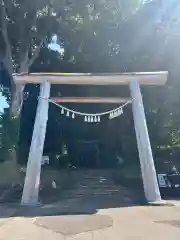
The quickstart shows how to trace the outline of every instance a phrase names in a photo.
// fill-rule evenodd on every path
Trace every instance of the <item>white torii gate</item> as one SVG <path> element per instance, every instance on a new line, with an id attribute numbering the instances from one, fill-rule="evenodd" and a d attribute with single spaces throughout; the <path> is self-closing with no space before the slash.
<path id="1" fill-rule="evenodd" d="M 138 148 L 145 196 L 148 202 L 153 202 L 160 201 L 161 199 L 152 152 L 149 137 L 141 93 L 140 89 L 140 85 L 164 85 L 167 80 L 168 72 L 153 72 L 151 73 L 134 73 L 108 74 L 68 73 L 45 73 L 23 74 L 14 74 L 14 77 L 16 84 L 23 84 L 28 83 L 37 84 L 37 83 L 41 84 L 37 110 L 32 139 L 29 155 L 25 180 L 21 204 L 24 205 L 34 205 L 38 204 L 38 199 L 41 168 L 41 161 L 43 152 L 48 116 L 48 110 L 49 104 L 48 99 L 50 96 L 50 88 L 51 84 L 81 85 L 112 85 L 116 86 L 121 85 L 129 85 L 132 101 L 132 107 L 135 129 Z M 122 102 L 122 99 L 114 99 L 108 100 L 102 99 L 98 99 L 97 102 Z M 86 102 L 93 102 L 93 98 L 88 100 L 86 97 Z M 76 100 L 69 99 L 71 102 Z M 79 98 L 77 102 L 82 101 Z"/>

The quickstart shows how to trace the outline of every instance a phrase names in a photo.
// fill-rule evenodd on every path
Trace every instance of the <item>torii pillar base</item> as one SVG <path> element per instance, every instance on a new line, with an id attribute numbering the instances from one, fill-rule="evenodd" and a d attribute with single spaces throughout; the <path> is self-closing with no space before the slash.
<path id="1" fill-rule="evenodd" d="M 143 103 L 140 89 L 139 82 L 134 80 L 130 84 L 130 88 L 132 100 L 132 106 L 134 121 L 136 135 L 139 154 L 140 162 L 141 169 L 145 196 L 148 202 L 157 202 L 161 201 L 161 197 L 157 180 L 156 172 L 150 143 L 149 137 L 146 120 Z"/>

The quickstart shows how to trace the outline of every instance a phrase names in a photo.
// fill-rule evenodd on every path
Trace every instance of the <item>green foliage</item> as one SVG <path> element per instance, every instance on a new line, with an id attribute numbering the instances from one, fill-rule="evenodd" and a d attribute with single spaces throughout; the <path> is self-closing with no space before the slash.
<path id="1" fill-rule="evenodd" d="M 18 0 L 13 1 L 11 0 L 4 1 L 5 13 L 7 16 L 6 22 L 7 28 L 7 38 L 4 42 L 4 48 L 6 49 L 9 44 L 13 62 L 13 67 L 17 72 L 22 70 L 18 68 L 26 68 L 30 65 L 33 58 L 37 55 L 37 51 L 43 42 L 47 41 L 48 43 L 50 37 L 54 30 L 55 24 L 55 18 L 52 14 L 52 9 L 51 5 L 48 0 L 38 0 L 34 2 L 27 0 L 22 1 Z M 4 10 L 0 5 L 0 11 Z"/>
<path id="2" fill-rule="evenodd" d="M 10 19 L 8 29 L 13 52 L 15 68 L 19 66 L 19 48 L 26 46 L 26 38 L 31 34 L 30 49 L 29 53 L 32 57 L 34 50 L 43 36 L 47 37 L 39 56 L 29 70 L 35 72 L 109 72 L 132 71 L 151 71 L 168 70 L 170 75 L 166 87 L 150 87 L 142 89 L 150 137 L 155 160 L 158 171 L 162 169 L 166 162 L 172 162 L 179 166 L 180 126 L 180 121 L 179 68 L 180 54 L 179 16 L 178 11 L 180 7 L 178 1 L 142 1 L 124 0 L 118 1 L 98 0 L 60 1 L 54 0 L 50 2 L 37 0 L 34 5 L 28 1 L 12 1 L 12 8 L 9 12 Z M 110 122 L 105 119 L 99 125 L 91 126 L 84 124 L 81 118 L 77 118 L 74 122 L 61 116 L 58 108 L 50 106 L 48 126 L 44 151 L 49 154 L 57 154 L 61 155 L 62 145 L 66 143 L 69 160 L 75 165 L 82 154 L 82 150 L 76 143 L 81 140 L 97 140 L 103 143 L 99 145 L 101 163 L 116 162 L 115 158 L 116 152 L 125 159 L 125 165 L 134 168 L 138 163 L 138 156 L 132 116 L 130 106 L 125 111 L 124 116 Z M 19 147 L 19 162 L 26 162 L 31 139 L 37 103 L 37 99 L 39 88 L 35 86 L 26 86 L 24 94 L 25 98 L 22 114 Z M 51 95 L 74 96 L 129 96 L 127 88 L 102 87 L 56 86 L 52 86 Z M 111 105 L 103 106 L 91 104 L 87 106 L 69 105 L 74 109 L 91 112 L 98 112 L 112 109 Z M 59 42 L 64 51 L 63 55 L 48 48 L 48 44 L 55 33 Z M 5 142 L 10 142 L 11 136 L 5 134 Z M 35 16 L 35 23 L 31 23 L 31 16 Z M 19 22 L 25 22 L 24 26 L 20 28 Z M 51 15 L 47 14 L 51 8 Z"/>

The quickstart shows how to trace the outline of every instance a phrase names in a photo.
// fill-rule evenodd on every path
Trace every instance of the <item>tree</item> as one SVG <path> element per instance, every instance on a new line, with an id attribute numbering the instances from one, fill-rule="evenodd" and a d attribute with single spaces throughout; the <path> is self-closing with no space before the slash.
<path id="1" fill-rule="evenodd" d="M 111 2 L 99 0 L 99 1 L 90 0 L 74 2 L 73 1 L 41 0 L 37 0 L 35 3 L 28 0 L 5 0 L 0 0 L 0 38 L 2 43 L 0 51 L 1 57 L 8 71 L 11 81 L 11 94 L 12 98 L 10 115 L 12 120 L 17 122 L 14 124 L 18 129 L 20 118 L 20 114 L 23 102 L 23 93 L 25 85 L 17 84 L 14 83 L 12 73 L 15 71 L 20 73 L 29 72 L 29 70 L 38 56 L 41 48 L 45 44 L 47 45 L 51 40 L 52 35 L 57 32 L 59 32 L 60 45 L 64 44 L 65 53 L 63 58 L 71 61 L 76 53 L 76 61 L 78 58 L 78 52 L 84 51 L 84 55 L 86 58 L 85 49 L 86 47 L 89 52 L 87 43 L 92 40 L 92 38 L 95 34 L 99 34 L 97 30 L 96 23 L 100 28 L 104 28 L 104 21 L 108 19 L 107 23 L 115 27 L 117 20 L 120 21 L 126 20 L 128 16 L 136 11 L 140 3 L 140 0 L 132 1 L 111 1 Z M 79 42 L 79 38 L 76 40 L 77 35 L 80 36 L 84 27 L 88 27 L 90 33 L 85 45 L 84 40 Z M 70 50 L 72 54 L 68 55 L 69 47 L 71 39 L 73 33 L 73 43 L 75 48 Z M 11 144 L 15 147 L 17 145 L 18 137 L 18 133 L 16 142 Z M 77 49 L 75 43 L 78 43 Z"/>
<path id="2" fill-rule="evenodd" d="M 20 118 L 20 114 L 23 102 L 23 92 L 25 85 L 19 84 L 14 84 L 13 73 L 14 71 L 19 73 L 28 72 L 30 68 L 39 54 L 41 48 L 45 41 L 49 42 L 53 31 L 53 25 L 55 22 L 55 17 L 52 13 L 52 6 L 49 0 L 38 0 L 34 2 L 29 1 L 15 0 L 17 1 L 7 0 L 6 1 L 0 0 L 0 36 L 2 44 L 0 50 L 1 58 L 7 70 L 10 77 L 11 87 L 11 104 L 10 110 L 11 124 L 17 128 L 17 134 L 16 141 L 12 142 L 12 146 L 16 147 L 18 139 L 18 132 Z M 14 150 L 14 159 L 15 157 L 15 148 Z M 17 122 L 15 124 L 11 122 Z"/>
<path id="3" fill-rule="evenodd" d="M 143 88 L 145 107 L 153 150 L 157 163 L 159 158 L 162 166 L 166 160 L 174 160 L 179 152 L 179 95 L 178 91 L 179 87 L 179 82 L 178 78 L 179 72 L 178 64 L 180 55 L 178 46 L 179 40 L 179 21 L 178 10 L 180 5 L 177 0 L 169 2 L 163 0 L 159 1 L 155 0 L 145 5 L 138 11 L 133 14 L 124 22 L 115 20 L 111 22 L 112 18 L 108 18 L 102 10 L 101 17 L 96 21 L 96 25 L 91 24 L 91 29 L 88 25 L 89 21 L 84 21 L 76 31 L 70 31 L 66 37 L 64 46 L 65 54 L 62 62 L 68 71 L 85 71 L 100 72 L 138 71 L 150 71 L 169 70 L 169 79 L 166 86 L 159 88 L 150 87 L 149 89 Z M 131 144 L 132 132 L 127 130 L 124 137 L 129 145 Z M 129 112 L 126 118 L 132 118 Z M 136 143 L 132 141 L 133 148 Z M 124 124 L 127 124 L 127 119 L 125 119 Z M 116 127 L 113 123 L 114 129 Z"/>
<path id="4" fill-rule="evenodd" d="M 11 109 L 12 117 L 16 118 L 20 113 L 23 101 L 23 92 L 24 86 L 20 85 L 15 85 L 13 79 L 12 74 L 14 71 L 22 73 L 23 72 L 28 72 L 30 67 L 38 55 L 41 47 L 47 38 L 48 37 L 49 29 L 52 25 L 52 20 L 53 18 L 49 1 L 43 1 L 39 0 L 35 2 L 25 1 L 18 0 L 14 1 L 9 0 L 5 1 L 1 0 L 0 4 L 1 18 L 1 29 L 1 37 L 3 37 L 4 43 L 3 48 L 4 50 L 2 58 L 3 58 L 5 65 L 11 77 L 12 99 Z"/>

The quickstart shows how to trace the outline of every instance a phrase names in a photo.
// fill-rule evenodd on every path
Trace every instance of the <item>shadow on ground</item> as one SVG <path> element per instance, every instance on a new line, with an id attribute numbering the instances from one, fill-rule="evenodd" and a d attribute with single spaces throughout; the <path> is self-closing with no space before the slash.
<path id="1" fill-rule="evenodd" d="M 94 196 L 92 197 L 68 199 L 64 199 L 50 204 L 40 205 L 35 207 L 31 207 L 21 206 L 19 202 L 15 203 L 6 203 L 0 204 L 0 218 L 17 217 L 17 216 L 30 217 L 46 216 L 73 215 L 92 215 L 97 213 L 101 209 L 115 208 L 128 207 L 132 207 L 142 205 L 147 205 L 147 203 L 144 199 L 140 200 L 136 199 L 125 199 L 125 200 L 117 198 L 117 196 L 104 196 L 98 197 Z"/>
<path id="2" fill-rule="evenodd" d="M 93 215 L 97 213 L 101 209 L 132 207 L 142 205 L 148 205 L 144 197 L 142 185 L 138 179 L 137 184 L 134 179 L 129 180 L 129 182 L 126 180 L 120 179 L 121 185 L 113 181 L 112 172 L 106 171 L 96 171 L 84 171 L 72 172 L 74 175 L 74 184 L 72 188 L 66 191 L 62 191 L 61 189 L 53 189 L 50 187 L 43 189 L 40 193 L 40 199 L 43 204 L 36 207 L 30 207 L 20 206 L 20 201 L 22 193 L 22 186 L 13 186 L 12 189 L 8 189 L 4 194 L 4 198 L 0 198 L 0 219 L 5 218 L 17 216 L 31 217 L 46 216 L 88 215 Z"/>

